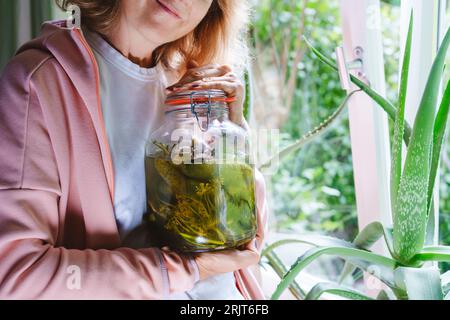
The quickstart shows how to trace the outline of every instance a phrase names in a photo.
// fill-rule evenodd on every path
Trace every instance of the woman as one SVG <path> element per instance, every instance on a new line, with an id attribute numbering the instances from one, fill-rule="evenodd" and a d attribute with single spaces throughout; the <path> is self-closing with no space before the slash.
<path id="1" fill-rule="evenodd" d="M 256 173 L 256 189 L 259 235 L 243 249 L 199 254 L 192 258 L 165 249 L 149 248 L 129 240 L 138 228 L 145 210 L 145 186 L 142 160 L 146 136 L 160 123 L 163 112 L 160 107 L 167 93 L 188 89 L 222 89 L 236 100 L 230 104 L 230 120 L 248 129 L 243 114 L 244 87 L 230 67 L 236 57 L 242 58 L 239 34 L 247 13 L 244 0 L 72 0 L 59 2 L 64 9 L 73 4 L 81 8 L 82 29 L 66 27 L 65 21 L 44 24 L 40 37 L 24 45 L 7 66 L 0 80 L 0 240 L 0 297 L 10 299 L 20 298 L 95 299 L 194 299 L 201 298 L 264 299 L 263 295 L 249 267 L 258 263 L 265 225 L 265 186 L 261 173 Z"/>

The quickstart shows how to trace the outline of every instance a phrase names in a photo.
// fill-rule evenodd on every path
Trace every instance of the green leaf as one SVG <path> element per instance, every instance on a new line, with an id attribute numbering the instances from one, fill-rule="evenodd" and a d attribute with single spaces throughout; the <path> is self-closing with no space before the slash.
<path id="1" fill-rule="evenodd" d="M 245 92 L 246 92 L 243 111 L 244 117 L 247 121 L 251 121 L 250 120 L 251 109 L 253 104 L 253 100 L 251 88 L 251 74 L 248 69 L 247 69 L 244 74 Z"/>
<path id="2" fill-rule="evenodd" d="M 395 296 L 394 296 L 389 292 L 385 290 L 381 290 L 377 296 L 377 299 L 375 300 L 395 300 Z"/>
<path id="3" fill-rule="evenodd" d="M 419 253 L 415 255 L 412 261 L 419 261 L 424 262 L 429 261 L 450 262 L 450 247 L 446 246 L 427 246 L 429 247 L 424 247 Z"/>
<path id="4" fill-rule="evenodd" d="M 280 161 L 301 148 L 313 140 L 327 131 L 327 129 L 331 127 L 331 125 L 335 123 L 339 116 L 345 108 L 349 100 L 353 94 L 360 90 L 357 90 L 347 95 L 344 100 L 338 108 L 326 119 L 320 124 L 310 131 L 304 135 L 297 141 L 284 148 L 277 154 L 272 157 L 267 161 L 259 166 L 259 169 L 262 170 L 271 166 L 274 161 Z"/>
<path id="5" fill-rule="evenodd" d="M 400 6 L 401 4 L 401 0 L 381 0 L 384 2 L 393 6 Z"/>
<path id="6" fill-rule="evenodd" d="M 379 222 L 372 222 L 365 227 L 357 236 L 353 242 L 356 247 L 363 249 L 367 249 L 371 248 L 373 244 L 375 244 L 383 236 L 389 251 L 392 252 L 393 247 L 392 236 L 392 231 L 386 228 Z"/>
<path id="7" fill-rule="evenodd" d="M 405 115 L 405 108 L 407 93 L 407 87 L 408 83 L 412 41 L 413 23 L 413 14 L 411 11 L 410 21 L 404 55 L 399 94 L 399 106 L 397 110 L 394 127 L 394 136 L 392 157 L 391 166 L 391 202 L 393 215 L 395 215 L 396 209 L 397 196 L 402 172 L 402 153 L 404 129 Z"/>
<path id="8" fill-rule="evenodd" d="M 354 247 L 352 244 L 346 241 L 339 239 L 327 236 L 315 235 L 308 235 L 304 236 L 300 236 L 295 239 L 285 239 L 277 241 L 269 245 L 261 251 L 261 257 L 265 256 L 277 248 L 289 244 L 304 244 L 316 247 L 321 246 L 335 246 Z"/>
<path id="9" fill-rule="evenodd" d="M 396 109 L 393 104 L 383 97 L 369 86 L 355 76 L 351 75 L 350 74 L 350 78 L 353 83 L 368 95 L 381 107 L 382 107 L 391 119 L 395 121 L 396 115 Z M 333 69 L 338 72 L 338 68 L 333 61 L 333 60 L 327 57 L 318 50 L 312 46 L 305 36 L 304 39 L 306 43 L 319 60 L 326 64 Z M 410 140 L 411 132 L 411 128 L 409 124 L 406 121 L 405 124 L 404 140 L 406 145 L 408 145 Z"/>
<path id="10" fill-rule="evenodd" d="M 442 300 L 443 296 L 440 277 L 440 273 L 438 269 L 424 268 L 410 268 L 400 267 L 395 270 L 395 279 L 398 286 L 399 287 L 407 292 L 408 298 L 410 300 Z"/>
<path id="11" fill-rule="evenodd" d="M 288 270 L 285 267 L 281 260 L 279 259 L 274 250 L 279 247 L 290 244 L 304 244 L 317 247 L 318 246 L 324 246 L 339 245 L 350 246 L 351 244 L 343 240 L 326 236 L 316 235 L 306 235 L 308 236 L 299 237 L 296 239 L 284 239 L 273 243 L 263 249 L 261 253 L 261 257 L 266 257 L 268 260 L 270 265 L 278 275 L 282 278 L 284 274 L 286 274 Z M 299 299 L 304 299 L 306 294 L 304 292 L 294 279 L 294 281 L 289 287 L 291 293 Z"/>
<path id="12" fill-rule="evenodd" d="M 431 209 L 432 198 L 438 166 L 439 166 L 440 157 L 442 149 L 442 145 L 446 130 L 450 106 L 450 81 L 449 81 L 443 96 L 436 118 L 434 126 L 433 143 L 433 147 L 431 163 L 431 170 L 429 179 L 428 198 L 428 214 L 432 214 Z"/>
<path id="13" fill-rule="evenodd" d="M 371 261 L 366 261 L 362 259 L 350 258 L 342 258 L 346 261 L 357 267 L 359 269 L 373 276 L 381 281 L 394 291 L 398 291 L 396 287 L 394 277 L 394 272 L 393 274 L 394 269 L 390 266 L 383 265 L 370 262 Z M 393 260 L 397 265 L 397 261 Z"/>
<path id="14" fill-rule="evenodd" d="M 394 218 L 394 249 L 395 255 L 402 263 L 407 264 L 410 259 L 422 249 L 424 243 L 426 227 L 428 215 L 428 186 L 430 175 L 430 168 L 433 133 L 433 128 L 438 95 L 442 77 L 444 64 L 447 51 L 450 44 L 450 29 L 449 29 L 438 52 L 437 56 L 433 64 L 416 117 L 410 143 L 407 154 L 404 170 L 402 174 Z"/>
<path id="15" fill-rule="evenodd" d="M 388 295 L 387 294 L 385 290 L 381 290 L 377 296 L 377 299 L 375 300 L 390 300 Z"/>
<path id="16" fill-rule="evenodd" d="M 449 295 L 447 294 L 450 293 L 450 271 L 448 271 L 441 275 L 441 278 L 442 288 L 445 295 Z"/>
<path id="17" fill-rule="evenodd" d="M 298 260 L 294 263 L 278 285 L 272 296 L 274 300 L 278 299 L 286 288 L 294 281 L 298 274 L 311 263 L 321 256 L 324 255 L 334 255 L 345 260 L 349 259 L 355 264 L 363 268 L 365 267 L 358 264 L 359 261 L 368 262 L 381 267 L 385 267 L 393 270 L 397 264 L 395 260 L 369 252 L 364 250 L 340 246 L 342 247 L 321 247 L 313 248 L 309 250 L 297 259 Z"/>
<path id="18" fill-rule="evenodd" d="M 435 241 L 435 231 L 436 227 L 437 227 L 435 218 L 436 218 L 434 207 L 434 199 L 432 198 L 431 197 L 430 206 L 428 210 L 428 216 L 426 230 L 426 234 L 425 245 L 434 245 Z"/>
<path id="19" fill-rule="evenodd" d="M 378 241 L 382 237 L 384 237 L 387 247 L 392 256 L 393 245 L 392 240 L 392 231 L 385 228 L 381 223 L 377 222 L 373 222 L 366 226 L 356 237 L 353 243 L 357 248 L 366 250 L 371 248 L 374 243 Z M 348 276 L 354 272 L 355 268 L 350 262 L 346 262 L 342 271 L 339 279 L 339 283 L 342 283 Z"/>
<path id="20" fill-rule="evenodd" d="M 340 284 L 342 284 L 345 280 L 348 277 L 353 274 L 353 273 L 357 268 L 353 265 L 350 263 L 346 261 L 342 270 L 339 277 L 338 282 Z"/>
<path id="21" fill-rule="evenodd" d="M 318 300 L 324 293 L 328 293 L 353 300 L 374 300 L 374 299 L 363 294 L 353 289 L 342 286 L 337 284 L 331 283 L 319 283 L 313 287 L 306 296 L 304 300 Z"/>
<path id="22" fill-rule="evenodd" d="M 280 278 L 280 280 L 287 271 L 288 271 L 284 264 L 278 256 L 274 251 L 270 251 L 272 252 L 268 252 L 265 256 L 267 259 L 270 266 Z M 294 296 L 298 299 L 300 300 L 305 298 L 306 294 L 304 291 L 296 281 L 293 281 L 289 287 L 289 289 Z"/>

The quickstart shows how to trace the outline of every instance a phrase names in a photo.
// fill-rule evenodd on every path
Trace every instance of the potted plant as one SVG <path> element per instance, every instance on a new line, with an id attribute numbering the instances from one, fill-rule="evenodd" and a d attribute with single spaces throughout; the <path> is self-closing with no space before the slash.
<path id="1" fill-rule="evenodd" d="M 439 91 L 443 75 L 445 58 L 450 44 L 450 27 L 447 32 L 431 69 L 414 124 L 412 128 L 405 122 L 405 109 L 413 26 L 412 14 L 406 43 L 399 90 L 399 96 L 397 107 L 356 77 L 351 76 L 352 82 L 361 90 L 368 94 L 394 121 L 393 149 L 391 163 L 391 195 L 393 228 L 389 229 L 378 222 L 370 224 L 360 232 L 352 242 L 334 238 L 321 236 L 304 237 L 299 239 L 278 241 L 265 248 L 262 254 L 282 277 L 281 281 L 271 298 L 276 300 L 289 286 L 298 298 L 317 299 L 324 293 L 330 293 L 350 299 L 373 299 L 364 293 L 342 285 L 342 281 L 317 284 L 306 294 L 295 281 L 298 274 L 319 257 L 326 255 L 337 256 L 347 261 L 340 280 L 344 279 L 356 269 L 370 273 L 384 283 L 385 287 L 378 296 L 379 299 L 426 299 L 435 300 L 450 299 L 450 272 L 442 275 L 439 270 L 426 263 L 432 261 L 450 261 L 450 246 L 425 246 L 428 220 L 433 211 L 433 193 L 448 116 L 450 104 L 450 80 L 447 85 L 440 103 L 438 104 Z M 288 271 L 280 262 L 274 251 L 277 247 L 297 242 L 306 243 L 312 247 L 297 259 Z M 385 256 L 371 252 L 370 247 L 383 237 L 390 255 Z M 321 53 L 307 42 L 316 57 L 337 71 L 337 67 L 332 60 Z M 302 139 L 296 143 L 282 151 L 280 156 L 296 150 L 309 139 Z M 406 158 L 403 165 L 402 157 L 403 141 L 407 148 Z M 319 126 L 318 134 L 333 121 L 326 121 L 324 126 Z M 338 110 L 345 105 L 348 98 Z"/>

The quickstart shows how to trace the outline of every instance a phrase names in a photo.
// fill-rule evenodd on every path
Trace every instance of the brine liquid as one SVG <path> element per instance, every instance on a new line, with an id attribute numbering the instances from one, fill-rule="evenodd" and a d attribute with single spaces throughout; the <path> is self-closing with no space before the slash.
<path id="1" fill-rule="evenodd" d="M 257 227 L 254 192 L 254 170 L 252 166 L 245 164 L 184 164 L 176 165 L 169 160 L 147 157 L 145 161 L 147 185 L 148 220 L 155 246 L 167 246 L 176 251 L 187 252 L 204 252 L 237 247 L 251 240 L 256 234 Z"/>

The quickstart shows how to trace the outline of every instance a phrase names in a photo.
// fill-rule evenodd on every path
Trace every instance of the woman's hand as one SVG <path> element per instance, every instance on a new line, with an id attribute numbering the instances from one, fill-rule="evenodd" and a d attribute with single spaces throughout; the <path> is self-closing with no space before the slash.
<path id="1" fill-rule="evenodd" d="M 188 69 L 179 82 L 171 86 L 166 89 L 168 93 L 174 93 L 186 90 L 196 90 L 219 89 L 224 91 L 228 97 L 236 98 L 234 102 L 229 103 L 230 113 L 230 120 L 240 126 L 247 129 L 248 125 L 243 114 L 243 107 L 245 95 L 245 88 L 242 82 L 232 71 L 231 66 L 212 64 L 200 67 L 199 67 L 191 63 L 188 67 Z"/>
<path id="2" fill-rule="evenodd" d="M 199 253 L 194 256 L 194 258 L 199 270 L 199 280 L 203 280 L 211 276 L 236 271 L 242 269 L 258 264 L 260 259 L 260 253 L 256 247 L 256 239 L 254 239 L 239 249 L 232 249 L 222 250 L 215 252 L 209 252 Z M 162 251 L 170 251 L 170 247 L 163 247 Z"/>
<path id="3" fill-rule="evenodd" d="M 255 244 L 256 240 L 254 239 L 247 244 L 241 249 L 232 249 L 213 252 L 209 252 L 197 254 L 194 259 L 199 269 L 199 278 L 202 280 L 214 275 L 230 272 L 232 272 L 255 265 L 259 262 L 260 256 Z"/>

